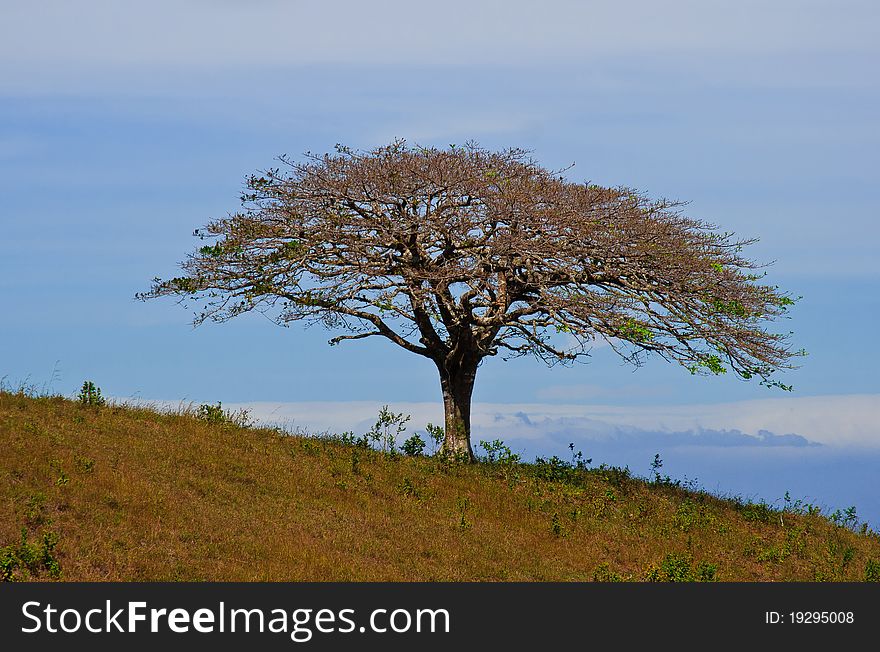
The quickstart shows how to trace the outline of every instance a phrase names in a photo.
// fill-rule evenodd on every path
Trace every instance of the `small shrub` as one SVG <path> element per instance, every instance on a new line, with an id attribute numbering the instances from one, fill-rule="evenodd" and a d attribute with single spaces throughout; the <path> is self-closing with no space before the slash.
<path id="1" fill-rule="evenodd" d="M 599 467 L 595 472 L 597 475 L 607 483 L 617 487 L 623 487 L 631 478 L 631 472 L 628 467 L 622 467 L 609 466 L 603 463 Z"/>
<path id="2" fill-rule="evenodd" d="M 417 500 L 421 500 L 422 496 L 420 491 L 417 488 L 411 479 L 407 477 L 398 485 L 398 493 L 404 496 L 411 497 Z"/>
<path id="3" fill-rule="evenodd" d="M 651 470 L 654 477 L 650 480 L 653 484 L 658 486 L 681 487 L 682 483 L 680 480 L 674 480 L 668 475 L 661 475 L 660 470 L 663 466 L 663 462 L 658 452 L 653 459 L 651 466 Z"/>
<path id="4" fill-rule="evenodd" d="M 593 571 L 593 582 L 622 582 L 629 580 L 618 573 L 612 570 L 607 562 L 603 562 Z"/>
<path id="5" fill-rule="evenodd" d="M 397 448 L 397 440 L 401 434 L 405 432 L 407 424 L 411 417 L 402 413 L 396 414 L 389 410 L 387 405 L 381 408 L 376 422 L 369 432 L 365 436 L 367 440 L 373 442 L 384 452 L 395 453 Z"/>
<path id="6" fill-rule="evenodd" d="M 106 402 L 101 393 L 101 389 L 92 382 L 87 380 L 83 384 L 78 395 L 78 399 L 81 405 L 89 407 L 102 407 Z"/>
<path id="7" fill-rule="evenodd" d="M 445 439 L 445 430 L 441 427 L 428 423 L 426 426 L 426 433 L 432 444 L 432 449 L 431 454 L 435 455 L 441 450 L 443 442 Z"/>
<path id="8" fill-rule="evenodd" d="M 241 409 L 235 412 L 228 410 L 223 410 L 222 403 L 218 401 L 217 405 L 205 404 L 201 404 L 197 411 L 197 417 L 202 420 L 208 423 L 218 425 L 228 425 L 242 427 L 248 427 L 251 422 L 249 410 Z"/>
<path id="9" fill-rule="evenodd" d="M 785 504 L 782 511 L 784 511 L 796 514 L 815 516 L 820 515 L 821 511 L 820 507 L 814 504 L 804 501 L 800 499 L 793 501 L 790 492 L 786 491 L 783 500 Z"/>
<path id="10" fill-rule="evenodd" d="M 663 465 L 663 463 L 659 453 L 656 453 L 651 465 L 651 469 L 654 476 L 654 482 L 658 484 L 660 483 L 661 477 L 659 472 Z"/>
<path id="11" fill-rule="evenodd" d="M 585 458 L 581 450 L 575 451 L 575 444 L 571 441 L 569 444 L 569 448 L 572 453 L 571 467 L 579 469 L 586 469 L 592 462 L 592 458 Z"/>
<path id="12" fill-rule="evenodd" d="M 59 538 L 57 534 L 50 531 L 44 532 L 39 543 L 29 543 L 27 528 L 22 528 L 20 541 L 16 544 L 0 548 L 0 581 L 15 581 L 40 576 L 44 571 L 49 578 L 56 579 L 60 577 L 61 571 L 60 563 L 55 556 L 55 551 Z"/>
<path id="13" fill-rule="evenodd" d="M 416 433 L 407 439 L 406 439 L 401 447 L 402 451 L 407 455 L 412 456 L 419 456 L 423 454 L 427 443 Z"/>
<path id="14" fill-rule="evenodd" d="M 842 511 L 837 509 L 830 517 L 831 521 L 840 526 L 854 531 L 858 525 L 858 518 L 855 506 L 852 506 Z"/>
<path id="15" fill-rule="evenodd" d="M 540 457 L 536 458 L 534 465 L 534 471 L 537 478 L 550 482 L 557 482 L 574 485 L 579 485 L 583 483 L 584 479 L 584 474 L 583 470 L 575 467 L 569 462 L 557 456 L 553 456 L 549 458 L 544 458 Z"/>
<path id="16" fill-rule="evenodd" d="M 197 416 L 201 419 L 210 423 L 220 424 L 226 422 L 226 416 L 221 403 L 219 401 L 216 406 L 208 404 L 201 404 L 198 409 Z"/>
<path id="17" fill-rule="evenodd" d="M 746 521 L 752 521 L 757 522 L 770 523 L 774 521 L 774 511 L 772 507 L 762 500 L 759 504 L 750 502 L 746 503 L 740 507 L 740 511 Z"/>
<path id="18" fill-rule="evenodd" d="M 692 556 L 688 554 L 669 553 L 660 563 L 649 568 L 645 575 L 645 580 L 652 582 L 711 582 L 717 580 L 717 566 L 704 561 L 700 562 L 694 569 Z"/>
<path id="19" fill-rule="evenodd" d="M 769 562 L 780 563 L 786 560 L 791 555 L 791 551 L 789 547 L 783 544 L 782 546 L 770 545 L 757 552 L 756 559 L 760 562 Z"/>
<path id="20" fill-rule="evenodd" d="M 707 509 L 706 505 L 695 502 L 689 498 L 685 498 L 678 506 L 674 519 L 675 526 L 684 532 L 688 532 L 696 528 L 710 527 L 716 522 L 717 518 Z"/>
<path id="21" fill-rule="evenodd" d="M 55 481 L 55 486 L 63 486 L 68 484 L 70 479 L 62 467 L 60 462 L 56 460 L 51 460 L 50 465 L 51 469 L 59 474 Z"/>
<path id="22" fill-rule="evenodd" d="M 340 434 L 332 434 L 327 436 L 327 440 L 339 442 L 344 445 L 351 446 L 357 445 L 358 441 L 353 432 L 351 431 L 345 431 Z"/>
<path id="23" fill-rule="evenodd" d="M 504 444 L 503 440 L 498 439 L 490 441 L 481 440 L 479 443 L 486 453 L 484 461 L 490 464 L 497 464 L 507 466 L 511 466 L 520 462 L 520 456 L 512 452 L 510 448 Z"/>
<path id="24" fill-rule="evenodd" d="M 477 456 L 477 459 L 490 467 L 490 474 L 496 474 L 505 479 L 511 487 L 520 479 L 520 472 L 521 458 L 519 454 L 513 453 L 509 447 L 500 439 L 490 441 L 480 440 L 479 445 L 485 452 L 485 456 Z"/>
<path id="25" fill-rule="evenodd" d="M 866 561 L 865 572 L 865 582 L 880 582 L 880 561 L 876 561 L 872 559 Z"/>
<path id="26" fill-rule="evenodd" d="M 702 561 L 698 565 L 696 570 L 697 582 L 712 582 L 717 581 L 716 575 L 717 573 L 717 565 Z"/>

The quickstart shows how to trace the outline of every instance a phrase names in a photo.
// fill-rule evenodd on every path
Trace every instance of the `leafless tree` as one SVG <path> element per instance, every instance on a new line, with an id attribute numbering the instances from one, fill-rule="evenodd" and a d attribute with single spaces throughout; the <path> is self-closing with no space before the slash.
<path id="1" fill-rule="evenodd" d="M 794 299 L 776 287 L 760 284 L 759 266 L 740 253 L 750 242 L 683 215 L 681 202 L 650 199 L 625 187 L 609 188 L 566 180 L 564 171 L 547 171 L 518 148 L 493 153 L 474 144 L 444 149 L 415 147 L 399 140 L 366 153 L 337 145 L 335 154 L 307 155 L 300 162 L 281 156 L 280 166 L 249 177 L 240 212 L 210 223 L 194 234 L 210 241 L 182 262 L 183 276 L 154 283 L 139 299 L 171 295 L 203 301 L 194 321 L 224 321 L 250 310 L 261 310 L 281 325 L 296 321 L 318 322 L 340 333 L 330 343 L 380 336 L 434 363 L 439 373 L 445 409 L 444 451 L 470 457 L 470 402 L 478 367 L 485 356 L 530 354 L 551 365 L 586 357 L 595 341 L 604 340 L 627 361 L 639 366 L 650 353 L 681 364 L 694 374 L 734 372 L 744 379 L 759 377 L 763 383 L 789 389 L 770 375 L 793 364 L 788 335 L 768 332 L 767 323 L 783 314 Z"/>

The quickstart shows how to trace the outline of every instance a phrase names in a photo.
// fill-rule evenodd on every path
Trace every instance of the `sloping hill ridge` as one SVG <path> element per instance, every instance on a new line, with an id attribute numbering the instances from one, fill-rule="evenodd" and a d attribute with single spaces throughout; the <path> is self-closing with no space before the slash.
<path id="1" fill-rule="evenodd" d="M 785 511 L 687 489 L 667 479 L 645 480 L 616 468 L 579 468 L 556 459 L 540 464 L 486 463 L 463 465 L 434 457 L 390 455 L 334 439 L 291 436 L 276 430 L 241 427 L 222 419 L 207 420 L 191 409 L 171 414 L 144 407 L 116 405 L 88 406 L 61 397 L 2 391 L 0 399 L 0 578 L 8 580 L 224 580 L 445 581 L 460 580 L 591 581 L 860 581 L 880 579 L 880 535 L 850 520 L 834 522 L 809 505 L 792 505 Z"/>

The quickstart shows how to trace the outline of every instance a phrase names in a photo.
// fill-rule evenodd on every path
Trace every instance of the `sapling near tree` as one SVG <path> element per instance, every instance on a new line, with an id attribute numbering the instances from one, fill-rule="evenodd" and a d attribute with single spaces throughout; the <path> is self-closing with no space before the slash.
<path id="1" fill-rule="evenodd" d="M 433 362 L 439 374 L 445 411 L 444 452 L 473 459 L 470 437 L 471 399 L 478 368 L 485 357 L 532 355 L 551 365 L 585 358 L 596 340 L 605 340 L 616 353 L 637 366 L 652 354 L 680 364 L 694 374 L 732 373 L 788 390 L 772 374 L 793 364 L 788 335 L 768 331 L 769 323 L 783 314 L 794 299 L 774 286 L 761 284 L 758 265 L 741 254 L 750 242 L 682 214 L 680 202 L 650 199 L 632 189 L 577 183 L 539 165 L 523 150 L 488 151 L 473 144 L 445 149 L 416 147 L 397 141 L 365 153 L 337 145 L 335 154 L 307 155 L 300 162 L 281 156 L 280 166 L 249 177 L 240 212 L 212 222 L 195 234 L 207 242 L 182 262 L 183 275 L 169 280 L 154 279 L 152 288 L 138 297 L 178 296 L 202 302 L 194 321 L 225 321 L 248 311 L 261 310 L 282 326 L 297 321 L 318 322 L 338 333 L 330 344 L 378 336 Z"/>

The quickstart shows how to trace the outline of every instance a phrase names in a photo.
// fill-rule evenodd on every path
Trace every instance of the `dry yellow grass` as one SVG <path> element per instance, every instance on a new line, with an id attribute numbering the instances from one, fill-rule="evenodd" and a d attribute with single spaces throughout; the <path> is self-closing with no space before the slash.
<path id="1" fill-rule="evenodd" d="M 633 478 L 615 471 L 569 472 L 568 482 L 549 481 L 536 466 L 451 465 L 432 458 L 390 457 L 332 441 L 282 435 L 276 431 L 207 423 L 192 414 L 165 414 L 146 408 L 120 406 L 86 407 L 59 397 L 33 397 L 21 392 L 0 392 L 0 542 L 12 578 L 49 578 L 50 571 L 36 564 L 34 574 L 10 566 L 24 527 L 32 550 L 48 532 L 59 540 L 53 552 L 63 580 L 377 580 L 518 580 L 715 579 L 725 581 L 864 580 L 880 574 L 880 537 L 838 526 L 821 515 L 783 512 Z"/>

